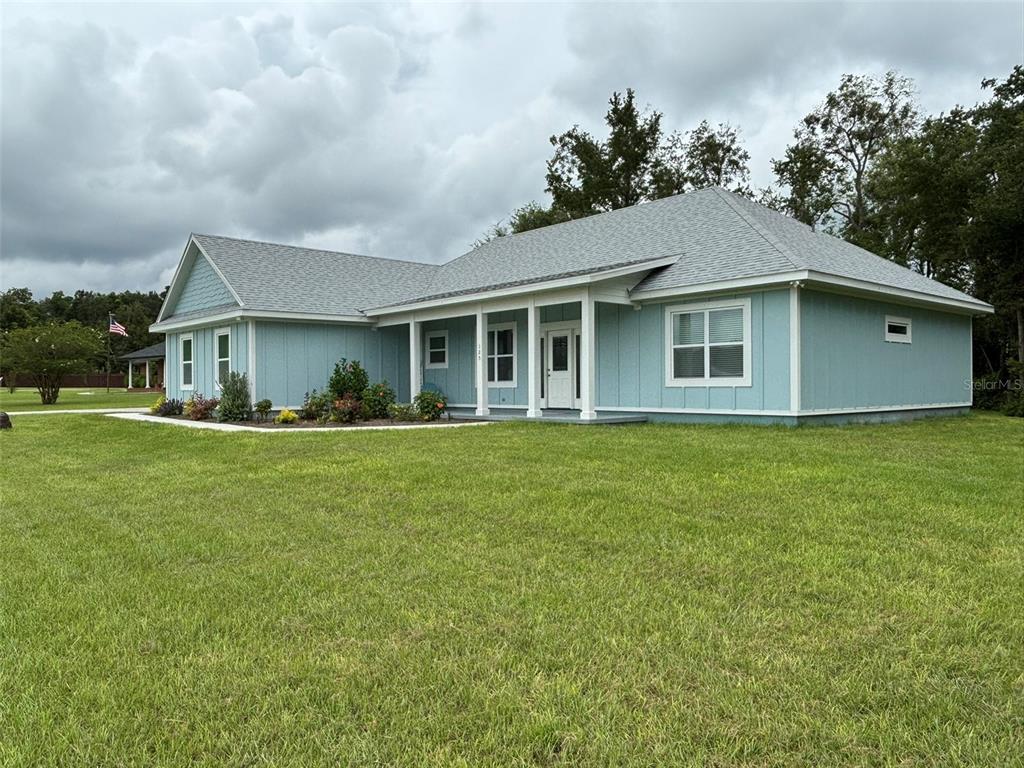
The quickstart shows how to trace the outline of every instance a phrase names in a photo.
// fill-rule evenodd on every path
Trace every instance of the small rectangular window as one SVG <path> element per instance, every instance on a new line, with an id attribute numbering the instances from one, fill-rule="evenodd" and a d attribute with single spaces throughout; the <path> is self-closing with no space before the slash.
<path id="1" fill-rule="evenodd" d="M 492 386 L 516 387 L 516 352 L 515 323 L 491 326 L 488 330 L 487 364 L 488 372 L 488 381 Z"/>
<path id="2" fill-rule="evenodd" d="M 448 367 L 448 331 L 435 331 L 426 334 L 426 349 L 425 368 L 430 369 L 443 369 Z"/>
<path id="3" fill-rule="evenodd" d="M 180 377 L 180 385 L 182 389 L 191 389 L 193 386 L 193 336 L 190 334 L 180 336 L 180 358 L 181 362 Z"/>
<path id="4" fill-rule="evenodd" d="M 912 324 L 910 319 L 891 316 L 886 316 L 885 321 L 885 334 L 884 338 L 886 342 L 902 343 L 911 344 L 911 328 Z"/>
<path id="5" fill-rule="evenodd" d="M 215 385 L 219 388 L 226 379 L 231 369 L 230 354 L 230 329 L 217 330 L 215 335 L 216 347 L 216 378 Z"/>

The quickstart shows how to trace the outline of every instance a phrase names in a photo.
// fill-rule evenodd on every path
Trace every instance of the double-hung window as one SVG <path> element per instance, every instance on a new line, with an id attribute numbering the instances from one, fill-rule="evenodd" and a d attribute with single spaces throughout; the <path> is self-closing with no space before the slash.
<path id="1" fill-rule="evenodd" d="M 435 331 L 426 333 L 426 355 L 425 368 L 430 369 L 443 369 L 448 368 L 448 331 Z"/>
<path id="2" fill-rule="evenodd" d="M 193 389 L 193 372 L 194 342 L 192 334 L 184 334 L 179 337 L 180 355 L 180 387 L 183 389 Z"/>
<path id="3" fill-rule="evenodd" d="M 231 353 L 230 329 L 222 329 L 215 332 L 216 368 L 216 386 L 219 388 L 226 379 L 228 374 L 231 369 Z"/>
<path id="4" fill-rule="evenodd" d="M 505 323 L 488 326 L 487 339 L 487 361 L 488 381 L 491 386 L 500 387 L 516 387 L 516 332 L 514 323 Z"/>
<path id="5" fill-rule="evenodd" d="M 728 301 L 670 307 L 666 309 L 666 386 L 751 386 L 750 299 Z"/>

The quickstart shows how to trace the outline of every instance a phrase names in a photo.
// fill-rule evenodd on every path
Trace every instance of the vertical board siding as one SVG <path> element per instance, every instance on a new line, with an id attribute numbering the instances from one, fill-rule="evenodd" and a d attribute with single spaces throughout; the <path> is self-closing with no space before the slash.
<path id="1" fill-rule="evenodd" d="M 597 302 L 597 407 L 648 408 L 675 408 L 725 410 L 789 410 L 789 300 L 787 290 L 742 294 L 751 299 L 751 387 L 666 387 L 665 307 L 709 301 L 706 297 L 643 305 L 639 311 L 629 306 Z"/>
<path id="2" fill-rule="evenodd" d="M 801 401 L 803 411 L 961 403 L 971 402 L 971 319 L 967 316 L 818 291 L 804 290 L 801 296 Z M 910 345 L 884 341 L 886 314 L 910 318 L 912 323 Z"/>
<path id="3" fill-rule="evenodd" d="M 242 373 L 248 373 L 248 327 L 246 322 L 232 322 L 228 324 L 218 324 L 177 333 L 167 333 L 166 338 L 165 390 L 167 397 L 187 400 L 195 394 L 202 394 L 208 397 L 219 397 L 219 388 L 216 383 L 217 352 L 215 334 L 226 328 L 230 333 L 230 369 Z M 193 388 L 182 390 L 180 379 L 180 338 L 191 333 L 193 340 Z"/>
<path id="4" fill-rule="evenodd" d="M 400 401 L 407 402 L 409 398 L 408 326 L 390 326 L 382 328 L 339 324 L 268 322 L 255 323 L 256 399 L 271 399 L 275 407 L 292 407 L 301 405 L 306 393 L 315 389 L 322 391 L 327 385 L 335 364 L 342 358 L 359 361 L 366 369 L 371 382 L 387 381 Z"/>
<path id="5" fill-rule="evenodd" d="M 423 360 L 422 383 L 423 388 L 437 391 L 444 395 L 451 404 L 475 404 L 475 373 L 474 368 L 476 348 L 475 329 L 475 316 L 465 316 L 425 322 L 422 327 L 423 349 Z M 431 331 L 448 331 L 448 368 L 426 368 L 427 358 L 427 334 Z"/>
<path id="6" fill-rule="evenodd" d="M 219 277 L 207 259 L 202 254 L 198 254 L 179 297 L 167 317 L 215 307 L 237 304 L 229 289 Z"/>

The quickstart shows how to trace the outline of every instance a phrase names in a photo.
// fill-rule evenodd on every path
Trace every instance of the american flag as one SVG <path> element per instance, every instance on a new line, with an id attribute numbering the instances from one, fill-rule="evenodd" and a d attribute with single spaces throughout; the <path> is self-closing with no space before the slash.
<path id="1" fill-rule="evenodd" d="M 116 321 L 113 315 L 109 315 L 109 326 L 108 333 L 127 337 L 127 331 L 125 327 Z"/>

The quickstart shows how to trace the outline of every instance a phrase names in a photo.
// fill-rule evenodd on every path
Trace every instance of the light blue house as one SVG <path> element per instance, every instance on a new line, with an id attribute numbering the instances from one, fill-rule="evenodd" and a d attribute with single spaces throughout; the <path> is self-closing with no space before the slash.
<path id="1" fill-rule="evenodd" d="M 150 329 L 166 334 L 167 396 L 185 399 L 195 392 L 215 395 L 226 370 L 247 372 L 255 399 L 270 398 L 275 408 L 300 406 L 306 391 L 324 388 L 336 360 L 360 359 L 373 380 L 387 379 L 403 402 L 424 387 L 443 392 L 453 411 L 484 417 L 501 415 L 535 418 L 557 414 L 586 421 L 625 417 L 683 421 L 796 421 L 900 418 L 962 411 L 971 405 L 972 316 L 993 312 L 992 306 L 717 187 L 493 240 L 442 266 L 201 235 L 190 237 L 157 322 Z"/>

